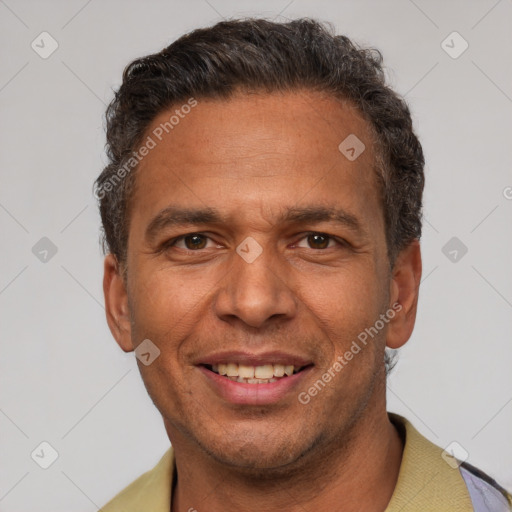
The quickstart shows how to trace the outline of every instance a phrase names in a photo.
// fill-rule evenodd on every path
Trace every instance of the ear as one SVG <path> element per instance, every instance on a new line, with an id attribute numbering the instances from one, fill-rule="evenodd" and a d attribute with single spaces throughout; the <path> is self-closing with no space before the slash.
<path id="1" fill-rule="evenodd" d="M 104 270 L 103 287 L 106 310 L 107 323 L 113 336 L 123 351 L 130 352 L 134 350 L 131 337 L 131 327 L 127 293 L 125 283 L 121 273 L 117 259 L 113 254 L 109 254 L 105 257 L 104 264 Z"/>
<path id="2" fill-rule="evenodd" d="M 414 240 L 400 252 L 396 259 L 392 274 L 392 278 L 390 286 L 390 307 L 397 313 L 389 323 L 386 340 L 386 344 L 389 348 L 397 349 L 404 345 L 411 336 L 415 323 L 422 268 L 420 245 L 418 240 Z"/>

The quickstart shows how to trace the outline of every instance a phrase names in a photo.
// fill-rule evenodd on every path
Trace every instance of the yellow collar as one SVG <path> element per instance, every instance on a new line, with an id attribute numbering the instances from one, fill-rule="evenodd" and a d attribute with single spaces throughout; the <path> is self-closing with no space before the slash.
<path id="1" fill-rule="evenodd" d="M 440 512 L 474 512 L 469 493 L 459 470 L 449 465 L 442 457 L 443 450 L 432 443 L 418 432 L 407 419 L 395 414 L 388 413 L 391 420 L 396 427 L 404 432 L 405 438 L 405 444 L 397 483 L 391 499 L 385 512 L 400 512 L 434 510 Z"/>

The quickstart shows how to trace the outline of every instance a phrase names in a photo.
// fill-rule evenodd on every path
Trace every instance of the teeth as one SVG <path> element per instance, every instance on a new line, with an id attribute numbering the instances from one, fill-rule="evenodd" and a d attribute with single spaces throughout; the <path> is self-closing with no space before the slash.
<path id="1" fill-rule="evenodd" d="M 285 373 L 285 369 L 284 365 L 276 364 L 274 366 L 274 370 L 273 375 L 276 377 L 283 377 Z"/>
<path id="2" fill-rule="evenodd" d="M 229 363 L 227 366 L 226 375 L 232 377 L 238 377 L 239 375 L 238 371 L 238 366 L 237 364 Z"/>
<path id="3" fill-rule="evenodd" d="M 295 369 L 294 365 L 270 364 L 254 366 L 232 363 L 228 363 L 224 364 L 220 363 L 212 366 L 213 371 L 221 375 L 226 376 L 232 380 L 240 382 L 259 383 L 273 382 L 279 378 L 293 375 Z"/>
<path id="4" fill-rule="evenodd" d="M 274 370 L 273 365 L 265 365 L 261 366 L 256 366 L 254 376 L 259 379 L 265 379 L 272 378 L 274 374 Z"/>
<path id="5" fill-rule="evenodd" d="M 254 378 L 255 372 L 255 367 L 251 366 L 241 365 L 241 363 L 238 367 L 238 375 L 241 377 L 250 379 Z"/>

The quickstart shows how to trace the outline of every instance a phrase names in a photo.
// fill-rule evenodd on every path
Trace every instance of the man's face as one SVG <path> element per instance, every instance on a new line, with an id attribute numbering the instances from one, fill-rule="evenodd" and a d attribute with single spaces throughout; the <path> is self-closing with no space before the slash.
<path id="1" fill-rule="evenodd" d="M 386 327 L 354 356 L 306 405 L 298 400 L 299 393 L 306 391 L 351 348 L 352 342 L 390 308 L 390 281 L 383 214 L 373 168 L 374 156 L 368 126 L 354 107 L 312 92 L 263 95 L 240 95 L 228 101 L 201 100 L 145 157 L 137 171 L 136 188 L 131 205 L 127 265 L 127 288 L 133 348 L 149 338 L 162 352 L 149 366 L 139 365 L 148 392 L 162 414 L 172 443 L 185 439 L 225 464 L 256 469 L 281 467 L 347 434 L 355 419 L 375 405 L 377 395 L 382 393 L 384 378 L 383 358 Z M 252 367 L 277 364 L 270 369 L 282 374 L 281 365 L 293 365 L 299 372 L 268 383 L 240 383 L 212 371 L 226 364 L 250 375 Z M 167 208 L 214 211 L 219 218 L 180 224 L 172 223 L 163 213 Z M 361 155 L 351 162 L 337 147 L 352 133 L 367 146 Z M 339 220 L 299 214 L 325 208 L 342 214 Z M 169 119 L 178 104 L 155 119 L 147 134 Z M 172 245 L 172 240 L 189 234 Z M 269 368 L 256 373 L 265 376 Z"/>

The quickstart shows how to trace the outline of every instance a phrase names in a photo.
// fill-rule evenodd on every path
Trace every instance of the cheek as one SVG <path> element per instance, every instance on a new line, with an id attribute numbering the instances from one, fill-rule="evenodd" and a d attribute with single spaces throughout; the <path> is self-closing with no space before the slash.
<path id="1" fill-rule="evenodd" d="M 179 339 L 186 333 L 197 318 L 197 312 L 212 286 L 207 285 L 207 280 L 198 276 L 192 277 L 187 274 L 186 278 L 179 274 L 179 269 L 159 268 L 152 267 L 146 271 L 142 269 L 134 274 L 138 276 L 130 288 L 131 306 L 131 312 L 134 326 L 139 333 L 148 337 L 152 334 L 163 340 L 170 341 L 174 339 Z"/>
<path id="2" fill-rule="evenodd" d="M 373 267 L 369 265 L 362 264 L 348 266 L 344 268 L 338 268 L 331 275 L 312 280 L 311 276 L 301 276 L 300 292 L 301 299 L 318 316 L 335 325 L 339 323 L 344 324 L 353 322 L 357 319 L 372 319 L 380 310 L 382 302 L 381 298 L 383 289 Z"/>
<path id="3" fill-rule="evenodd" d="M 141 268 L 133 274 L 137 276 L 130 289 L 132 300 L 132 334 L 136 344 L 145 339 L 150 339 L 161 350 L 159 355 L 148 367 L 138 362 L 140 372 L 148 392 L 159 409 L 166 410 L 170 403 L 175 407 L 179 408 L 183 406 L 179 397 L 190 394 L 188 376 L 189 369 L 184 363 L 183 349 L 197 325 L 201 298 L 204 294 L 204 286 L 199 279 L 190 279 L 179 278 L 176 271 L 172 272 L 169 268 L 153 267 L 146 269 Z"/>
<path id="4" fill-rule="evenodd" d="M 329 278 L 319 280 L 314 284 L 310 279 L 305 279 L 300 289 L 301 299 L 317 328 L 321 331 L 326 343 L 330 346 L 324 348 L 324 364 L 329 367 L 337 357 L 344 355 L 351 348 L 353 341 L 358 342 L 359 337 L 365 330 L 373 325 L 385 308 L 386 300 L 384 289 L 375 273 L 375 269 L 366 264 L 359 267 L 355 266 L 345 269 L 340 269 Z M 377 348 L 375 341 L 381 337 L 376 338 L 366 345 L 362 345 L 357 357 L 360 363 L 373 361 Z"/>

